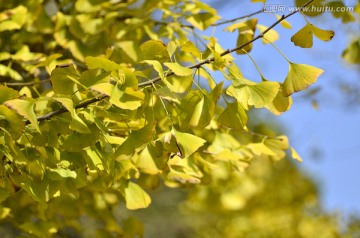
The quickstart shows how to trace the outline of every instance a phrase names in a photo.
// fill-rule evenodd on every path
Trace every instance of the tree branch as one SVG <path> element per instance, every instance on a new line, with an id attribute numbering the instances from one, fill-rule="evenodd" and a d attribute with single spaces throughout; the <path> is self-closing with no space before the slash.
<path id="1" fill-rule="evenodd" d="M 221 53 L 220 56 L 224 56 L 241 49 L 257 40 L 261 38 L 269 31 L 281 22 L 287 18 L 295 14 L 314 1 L 315 0 L 309 0 L 309 1 L 297 9 L 293 12 L 286 15 L 283 15 L 275 22 L 264 31 L 258 35 L 248 42 L 245 43 L 232 49 L 229 49 Z M 93 98 L 79 104 L 75 108 L 77 109 L 84 108 L 93 103 L 98 102 L 109 97 L 109 96 L 105 95 L 101 95 L 103 96 L 97 98 Z M 41 116 L 37 117 L 37 120 L 40 121 L 47 120 L 57 115 L 67 112 L 65 108 L 60 109 Z M 187 68 L 192 69 L 198 69 L 203 65 L 211 63 L 215 61 L 214 57 L 207 59 L 198 63 L 187 67 Z M 139 87 L 149 86 L 161 80 L 160 76 L 144 82 L 138 84 Z M 171 76 L 175 74 L 174 72 L 169 72 L 164 75 L 165 78 Z M 31 122 L 27 120 L 25 122 L 27 125 Z"/>
<path id="2" fill-rule="evenodd" d="M 2 84 L 5 86 L 9 86 L 11 87 L 20 86 L 32 86 L 36 84 L 40 84 L 50 82 L 50 79 L 45 79 L 47 80 L 43 80 L 31 82 L 23 82 L 7 83 L 6 82 Z"/>

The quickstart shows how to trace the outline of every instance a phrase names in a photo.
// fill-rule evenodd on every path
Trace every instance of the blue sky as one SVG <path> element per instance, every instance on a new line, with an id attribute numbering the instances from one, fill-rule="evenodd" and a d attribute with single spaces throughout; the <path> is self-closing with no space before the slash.
<path id="1" fill-rule="evenodd" d="M 359 23 L 343 26 L 340 20 L 335 19 L 328 13 L 318 18 L 307 18 L 310 22 L 321 28 L 335 30 L 335 37 L 329 42 L 324 42 L 314 39 L 314 46 L 310 49 L 305 49 L 294 46 L 290 39 L 293 34 L 305 25 L 305 19 L 299 14 L 295 14 L 287 20 L 292 24 L 293 29 L 285 29 L 278 25 L 275 29 L 280 33 L 280 39 L 275 43 L 290 60 L 296 63 L 304 63 L 324 69 L 325 73 L 321 76 L 316 84 L 309 89 L 320 87 L 320 91 L 313 97 L 318 101 L 319 109 L 315 109 L 306 93 L 299 93 L 293 96 L 293 108 L 279 117 L 271 117 L 285 127 L 291 143 L 302 157 L 304 161 L 299 167 L 315 179 L 319 183 L 324 207 L 329 211 L 340 211 L 345 214 L 356 213 L 360 214 L 360 190 L 358 184 L 360 184 L 360 126 L 360 103 L 355 105 L 348 100 L 348 96 L 341 91 L 339 86 L 342 82 L 351 85 L 356 85 L 360 88 L 360 73 L 359 68 L 348 66 L 341 58 L 341 53 L 352 37 L 351 32 L 359 32 Z M 270 45 L 263 45 L 260 41 L 256 41 L 251 55 L 259 66 L 266 79 L 277 81 L 283 81 L 288 71 L 288 65 L 285 59 Z M 252 4 L 247 1 L 240 4 L 234 4 L 238 1 L 229 1 L 230 3 L 220 8 L 218 13 L 225 19 L 232 19 L 260 9 L 261 4 Z M 246 56 L 234 55 L 237 63 L 247 78 L 259 81 L 260 77 L 250 59 Z M 234 48 L 237 36 L 236 32 L 232 33 L 223 32 L 219 26 L 214 33 L 224 49 Z M 258 14 L 260 24 L 270 26 L 276 19 L 273 14 L 267 13 Z M 346 6 L 355 6 L 356 0 L 346 1 Z M 268 0 L 267 4 L 278 3 L 282 1 L 272 1 Z"/>

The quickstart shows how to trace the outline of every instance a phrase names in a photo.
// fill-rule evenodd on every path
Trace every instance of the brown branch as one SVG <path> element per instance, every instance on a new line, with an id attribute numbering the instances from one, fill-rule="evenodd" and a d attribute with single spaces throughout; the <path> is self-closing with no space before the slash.
<path id="1" fill-rule="evenodd" d="M 278 20 L 261 33 L 248 42 L 236 47 L 236 48 L 226 50 L 219 55 L 224 56 L 241 49 L 255 41 L 261 38 L 269 31 L 281 22 L 287 18 L 295 14 L 314 1 L 315 0 L 310 0 L 295 11 L 286 15 L 282 15 Z M 93 103 L 96 103 L 110 96 L 103 95 L 100 97 L 91 99 L 86 101 L 79 104 L 75 107 L 77 109 L 84 108 Z M 37 116 L 37 120 L 40 121 L 47 120 L 54 116 L 67 112 L 65 108 L 60 109 L 38 117 Z M 207 59 L 198 63 L 187 67 L 190 69 L 199 68 L 203 65 L 211 63 L 215 61 L 214 57 Z M 152 85 L 157 82 L 161 80 L 160 76 L 144 82 L 138 84 L 139 87 L 143 87 Z M 169 72 L 164 75 L 165 78 L 171 76 L 175 74 L 174 72 Z M 24 122 L 29 125 L 30 121 L 27 120 Z"/>
<path id="2" fill-rule="evenodd" d="M 309 0 L 308 2 L 299 8 L 295 11 L 287 15 L 283 15 L 274 23 L 270 26 L 264 31 L 255 37 L 251 40 L 235 48 L 231 49 L 229 49 L 221 53 L 220 56 L 224 56 L 231 53 L 241 49 L 257 40 L 261 38 L 269 31 L 281 22 L 287 18 L 295 14 L 308 5 L 315 0 Z M 200 68 L 203 64 L 208 64 L 215 61 L 215 57 L 210 58 L 195 64 L 188 67 L 189 69 Z M 162 79 L 160 78 L 162 77 L 157 77 L 155 78 L 145 82 L 137 84 L 140 86 L 138 87 L 141 87 L 148 86 L 153 84 Z M 175 74 L 174 72 L 169 72 L 164 75 L 165 78 L 171 76 Z"/>

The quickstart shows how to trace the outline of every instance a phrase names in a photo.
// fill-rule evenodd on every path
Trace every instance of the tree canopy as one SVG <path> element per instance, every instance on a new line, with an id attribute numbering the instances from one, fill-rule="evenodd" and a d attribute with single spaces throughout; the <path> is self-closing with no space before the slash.
<path id="1" fill-rule="evenodd" d="M 173 191 L 184 189 L 183 211 L 196 220 L 192 223 L 187 219 L 189 232 L 199 237 L 235 237 L 239 234 L 257 237 L 266 237 L 270 234 L 277 237 L 312 237 L 321 232 L 328 232 L 324 237 L 338 237 L 341 233 L 334 216 L 326 215 L 318 206 L 316 189 L 312 182 L 298 172 L 290 161 L 275 162 L 289 156 L 298 161 L 302 160 L 286 137 L 268 125 L 255 127 L 250 113 L 263 108 L 278 116 L 291 108 L 293 94 L 306 89 L 317 81 L 324 70 L 295 59 L 290 59 L 275 45 L 279 36 L 275 27 L 291 28 L 291 15 L 303 14 L 306 20 L 303 27 L 290 38 L 295 47 L 312 48 L 314 37 L 327 42 L 334 36 L 334 31 L 317 27 L 311 18 L 323 12 L 307 10 L 312 6 L 346 6 L 340 1 L 326 3 L 322 0 L 294 1 L 297 8 L 285 15 L 275 15 L 274 22 L 260 23 L 256 16 L 265 12 L 265 8 L 231 20 L 222 20 L 215 9 L 200 0 L 155 0 L 116 0 L 112 1 L 92 0 L 33 0 L 27 1 L 15 0 L 0 3 L 0 155 L 1 159 L 0 222 L 21 237 L 69 237 L 73 236 L 120 237 L 142 236 L 144 232 L 140 219 L 124 215 L 133 210 L 148 208 L 159 187 L 166 187 Z M 260 72 L 251 79 L 245 78 L 240 67 L 236 64 L 236 57 L 249 57 L 254 42 L 260 40 L 268 47 L 275 47 L 288 63 L 289 71 L 286 78 L 271 80 L 264 77 Z M 223 49 L 215 36 L 206 35 L 206 29 L 225 25 L 224 30 L 239 36 L 233 49 Z M 359 63 L 359 40 L 355 40 L 344 50 L 343 58 L 350 63 Z M 341 18 L 344 23 L 355 21 L 355 13 L 335 12 L 334 17 Z M 284 179 L 288 182 L 276 193 L 276 184 Z M 212 217 L 221 215 L 221 223 Z M 360 13 L 359 2 L 354 11 Z M 290 222 L 286 228 L 281 222 Z M 282 209 L 277 209 L 279 203 L 283 204 Z"/>

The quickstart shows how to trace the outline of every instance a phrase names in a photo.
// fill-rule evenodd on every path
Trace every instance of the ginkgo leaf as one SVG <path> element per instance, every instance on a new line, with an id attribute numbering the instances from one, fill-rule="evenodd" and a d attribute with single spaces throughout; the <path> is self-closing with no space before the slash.
<path id="1" fill-rule="evenodd" d="M 170 41 L 167 46 L 166 49 L 167 47 L 167 52 L 168 52 L 170 59 L 176 51 L 177 50 L 177 46 L 175 42 L 174 41 Z"/>
<path id="2" fill-rule="evenodd" d="M 180 153 L 181 153 L 183 157 L 188 157 L 197 151 L 200 147 L 204 145 L 206 141 L 203 139 L 194 135 L 187 133 L 183 133 L 174 129 L 173 128 L 172 133 L 176 139 L 176 141 L 179 146 L 181 150 Z"/>
<path id="3" fill-rule="evenodd" d="M 334 31 L 330 30 L 324 30 L 317 27 L 313 25 L 311 25 L 313 34 L 319 39 L 323 41 L 327 41 L 331 40 L 334 36 Z"/>
<path id="4" fill-rule="evenodd" d="M 246 54 L 245 51 L 249 53 L 252 49 L 252 43 L 249 44 L 247 43 L 253 39 L 257 23 L 257 18 L 253 18 L 243 22 L 236 26 L 236 30 L 237 28 L 239 33 L 238 35 L 237 42 L 237 46 L 240 46 L 246 44 L 246 46 L 236 51 L 237 54 Z"/>
<path id="5" fill-rule="evenodd" d="M 89 129 L 84 121 L 77 115 L 74 107 L 73 102 L 70 98 L 62 97 L 53 97 L 51 98 L 58 102 L 62 105 L 62 106 L 68 110 L 71 115 L 72 119 L 73 119 L 69 126 L 69 128 L 80 133 L 91 133 L 90 129 Z"/>
<path id="6" fill-rule="evenodd" d="M 138 160 L 137 158 L 136 162 L 136 166 L 141 169 L 144 173 L 151 174 L 155 175 L 160 173 L 162 168 L 166 167 L 166 163 L 167 159 L 164 158 L 162 154 L 163 152 L 160 143 L 155 143 L 154 145 L 152 144 L 148 144 L 139 154 Z"/>
<path id="7" fill-rule="evenodd" d="M 123 109 L 134 110 L 138 108 L 142 105 L 145 95 L 142 91 L 137 91 L 131 88 L 126 88 L 125 91 L 121 90 L 118 85 L 114 86 L 114 87 L 110 97 L 109 102 L 117 106 L 118 107 Z"/>
<path id="8" fill-rule="evenodd" d="M 87 65 L 88 69 L 95 69 L 100 68 L 105 70 L 106 71 L 112 71 L 117 70 L 122 68 L 122 66 L 106 58 L 89 56 L 85 58 L 85 64 Z"/>
<path id="9" fill-rule="evenodd" d="M 291 37 L 291 41 L 296 45 L 294 46 L 299 46 L 303 48 L 311 48 L 313 44 L 313 41 L 312 28 L 310 24 L 306 24 L 306 25 Z"/>
<path id="10" fill-rule="evenodd" d="M 332 39 L 334 35 L 334 31 L 321 29 L 311 24 L 307 23 L 306 25 L 291 37 L 291 41 L 297 46 L 299 46 L 303 48 L 311 48 L 313 44 L 313 34 L 319 39 L 323 41 L 328 41 Z"/>
<path id="11" fill-rule="evenodd" d="M 227 107 L 225 109 L 220 115 L 218 119 L 218 122 L 222 124 L 223 126 L 239 130 L 242 130 L 246 124 L 248 118 L 245 109 L 239 103 L 235 102 L 236 103 L 227 103 Z"/>
<path id="12" fill-rule="evenodd" d="M 348 63 L 352 64 L 356 64 L 360 63 L 360 39 L 354 41 L 350 44 L 349 44 L 347 48 L 343 51 L 342 56 Z M 360 10 L 360 7 L 359 8 Z"/>
<path id="13" fill-rule="evenodd" d="M 279 35 L 274 29 L 270 29 L 269 31 L 265 33 L 262 39 L 262 42 L 265 44 L 269 44 L 269 42 L 273 43 L 279 39 Z M 262 34 L 266 29 L 267 31 L 268 27 L 258 24 L 257 27 L 260 31 Z"/>
<path id="14" fill-rule="evenodd" d="M 2 128 L 2 130 L 6 130 L 12 137 L 15 141 L 16 140 L 20 137 L 25 126 L 25 124 L 21 116 L 15 112 L 16 111 L 10 109 L 3 105 L 0 105 L 0 128 Z"/>
<path id="15" fill-rule="evenodd" d="M 7 86 L 0 85 L 0 104 L 1 104 L 6 101 L 14 98 L 19 97 L 19 95 L 18 91 L 15 90 L 11 88 L 5 87 Z"/>
<path id="16" fill-rule="evenodd" d="M 140 148 L 145 146 L 149 142 L 153 135 L 155 131 L 155 125 L 153 124 L 149 124 L 139 130 L 135 131 L 132 132 L 127 138 L 116 150 L 114 154 L 114 158 L 118 160 L 123 160 L 131 158 L 135 152 L 137 150 Z"/>
<path id="17" fill-rule="evenodd" d="M 285 96 L 289 96 L 295 92 L 297 92 L 305 89 L 311 85 L 311 84 L 315 83 L 318 77 L 324 72 L 323 70 L 309 65 L 303 64 L 297 64 L 289 62 L 289 71 L 287 76 L 282 86 L 282 90 Z"/>
<path id="18" fill-rule="evenodd" d="M 48 168 L 47 175 L 48 178 L 52 180 L 63 180 L 67 178 L 71 178 L 75 179 L 77 176 L 76 172 L 68 169 L 62 168 L 55 168 L 57 169 Z"/>
<path id="19" fill-rule="evenodd" d="M 130 181 L 129 181 L 127 185 L 123 190 L 123 194 L 126 202 L 126 208 L 130 210 L 134 210 L 148 207 L 151 203 L 151 199 L 149 195 L 138 185 Z"/>
<path id="20" fill-rule="evenodd" d="M 165 80 L 164 73 L 162 66 L 159 61 L 155 60 L 144 60 L 145 63 L 152 65 L 157 72 L 158 72 L 159 76 L 163 81 Z"/>
<path id="21" fill-rule="evenodd" d="M 180 104 L 180 102 L 179 100 L 174 93 L 170 91 L 168 87 L 165 86 L 165 87 L 158 88 L 158 89 L 154 91 L 154 95 L 157 95 L 166 100 L 168 100 L 174 102 L 178 104 Z"/>
<path id="22" fill-rule="evenodd" d="M 279 91 L 280 85 L 279 83 L 275 82 L 264 81 L 259 83 L 249 84 L 243 84 L 239 86 L 230 86 L 227 91 L 227 94 L 236 98 L 238 102 L 240 102 L 242 106 L 246 109 L 248 109 L 248 105 L 253 106 L 256 108 L 261 108 L 273 101 Z"/>
<path id="23" fill-rule="evenodd" d="M 300 156 L 296 151 L 295 149 L 291 147 L 291 154 L 292 158 L 298 161 L 299 162 L 303 162 L 302 158 Z"/>
<path id="24" fill-rule="evenodd" d="M 266 108 L 271 112 L 276 115 L 279 115 L 289 110 L 292 104 L 292 98 L 289 96 L 285 96 L 281 88 L 278 93 L 272 102 L 266 105 Z"/>
<path id="25" fill-rule="evenodd" d="M 177 75 L 180 76 L 187 76 L 192 74 L 193 72 L 192 70 L 186 67 L 184 67 L 177 63 L 171 63 L 167 62 L 163 64 L 166 66 L 173 72 Z"/>
<path id="26" fill-rule="evenodd" d="M 31 123 L 40 134 L 41 132 L 39 128 L 36 115 L 34 111 L 35 107 L 35 106 L 34 102 L 23 99 L 13 99 L 8 101 L 7 101 L 3 104 L 6 106 L 16 111 L 19 115 L 23 116 L 31 122 Z"/>
<path id="27" fill-rule="evenodd" d="M 162 42 L 157 40 L 151 40 L 144 42 L 140 47 L 141 53 L 142 51 L 143 60 L 155 60 L 161 62 L 167 62 L 169 59 L 169 57 L 166 45 Z"/>
<path id="28" fill-rule="evenodd" d="M 250 149 L 251 149 L 252 152 L 257 155 L 261 155 L 261 154 L 273 156 L 277 154 L 273 151 L 263 143 L 261 142 L 259 143 L 251 143 L 246 146 Z"/>
<path id="29" fill-rule="evenodd" d="M 283 19 L 280 23 L 282 27 L 283 26 L 284 28 L 291 29 L 292 28 L 291 24 L 287 21 Z M 281 16 L 277 14 L 275 15 L 278 21 L 279 20 L 281 19 Z"/>
<path id="30" fill-rule="evenodd" d="M 222 92 L 222 88 L 223 82 L 222 82 L 216 86 L 212 91 L 210 94 L 204 94 L 200 101 L 196 104 L 194 111 L 189 123 L 191 126 L 206 127 L 210 122 L 214 114 L 216 104 L 220 95 Z"/>
<path id="31" fill-rule="evenodd" d="M 207 12 L 204 12 L 196 14 L 191 14 L 190 16 L 186 18 L 187 21 L 197 28 L 201 30 L 205 30 L 207 28 L 212 24 L 218 20 L 220 19 L 220 17 L 211 13 Z"/>
<path id="32" fill-rule="evenodd" d="M 198 58 L 201 58 L 201 52 L 191 41 L 187 41 L 184 45 L 181 46 L 180 50 L 187 53 L 190 53 L 194 56 Z"/>
<path id="33" fill-rule="evenodd" d="M 174 76 L 167 77 L 164 81 L 169 89 L 173 92 L 176 93 L 183 93 L 187 91 L 191 88 L 193 81 L 193 80 L 192 76 L 182 76 L 172 75 Z"/>

